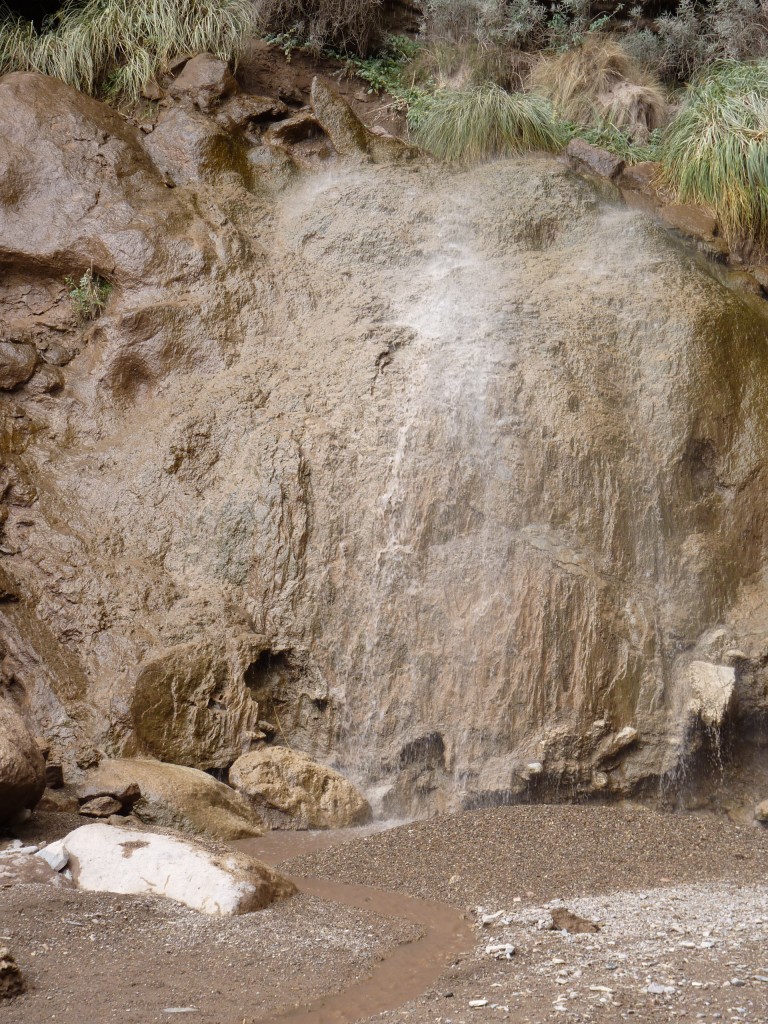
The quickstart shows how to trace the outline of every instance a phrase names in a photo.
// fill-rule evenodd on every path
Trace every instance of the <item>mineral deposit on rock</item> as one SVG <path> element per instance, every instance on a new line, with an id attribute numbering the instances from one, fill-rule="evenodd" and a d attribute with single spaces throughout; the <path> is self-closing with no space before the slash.
<path id="1" fill-rule="evenodd" d="M 239 914 L 264 908 L 276 899 L 293 895 L 296 886 L 256 859 L 240 854 L 214 855 L 201 846 L 169 836 L 125 829 L 101 823 L 82 826 L 65 837 L 61 844 L 68 856 L 73 878 L 79 888 L 95 891 L 138 894 L 149 893 L 167 897 L 204 913 L 223 915 Z"/>

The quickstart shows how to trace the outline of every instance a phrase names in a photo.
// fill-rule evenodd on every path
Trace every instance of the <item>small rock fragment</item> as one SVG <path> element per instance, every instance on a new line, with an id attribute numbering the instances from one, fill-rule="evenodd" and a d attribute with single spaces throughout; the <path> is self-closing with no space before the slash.
<path id="1" fill-rule="evenodd" d="M 647 986 L 645 990 L 648 994 L 657 995 L 671 995 L 676 993 L 676 987 L 669 985 L 664 985 L 657 983 L 652 983 Z"/>
<path id="2" fill-rule="evenodd" d="M 9 948 L 0 946 L 0 999 L 8 999 L 16 997 L 25 990 L 25 984 L 23 976 Z"/>
<path id="3" fill-rule="evenodd" d="M 488 944 L 485 951 L 489 955 L 493 955 L 497 960 L 504 959 L 511 960 L 515 953 L 515 946 L 507 943 L 502 943 L 498 944 Z"/>
<path id="4" fill-rule="evenodd" d="M 122 805 L 120 801 L 111 796 L 99 796 L 87 801 L 80 806 L 79 811 L 81 815 L 99 818 L 107 818 L 114 814 L 118 814 L 122 809 Z"/>
<path id="5" fill-rule="evenodd" d="M 554 930 L 565 931 L 571 934 L 585 934 L 596 933 L 600 931 L 600 926 L 596 923 L 580 917 L 574 914 L 564 907 L 559 907 L 552 910 L 551 914 Z"/>
<path id="6" fill-rule="evenodd" d="M 69 857 L 63 847 L 62 841 L 57 841 L 38 851 L 35 856 L 45 860 L 54 871 L 61 871 L 67 867 Z"/>
<path id="7" fill-rule="evenodd" d="M 484 1007 L 488 1005 L 488 999 L 474 999 L 469 1001 L 469 1008 L 479 1008 Z"/>

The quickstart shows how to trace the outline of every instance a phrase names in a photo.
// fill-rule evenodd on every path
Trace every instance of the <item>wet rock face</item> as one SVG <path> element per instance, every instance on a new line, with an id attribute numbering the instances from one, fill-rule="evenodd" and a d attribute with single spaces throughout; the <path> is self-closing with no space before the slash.
<path id="1" fill-rule="evenodd" d="M 758 300 L 728 292 L 708 265 L 638 214 L 611 205 L 592 185 L 549 158 L 500 162 L 461 174 L 434 167 L 339 163 L 273 193 L 266 178 L 256 194 L 231 177 L 167 187 L 142 140 L 102 107 L 24 75 L 0 81 L 14 118 L 6 165 L 46 139 L 27 167 L 38 196 L 61 176 L 62 207 L 42 223 L 37 204 L 16 198 L 7 173 L 0 214 L 3 259 L 12 267 L 13 311 L 26 305 L 37 351 L 53 354 L 64 384 L 57 394 L 29 392 L 32 381 L 0 396 L 7 463 L 3 470 L 3 672 L 20 688 L 68 774 L 107 755 L 142 754 L 221 772 L 250 747 L 279 737 L 371 788 L 376 807 L 394 813 L 582 793 L 616 796 L 675 782 L 693 750 L 704 771 L 722 726 L 758 747 L 764 739 L 768 637 L 764 590 L 767 325 Z M 99 321 L 61 337 L 53 326 L 63 278 L 86 250 L 119 284 Z M 77 130 L 47 130 L 52 109 Z"/>

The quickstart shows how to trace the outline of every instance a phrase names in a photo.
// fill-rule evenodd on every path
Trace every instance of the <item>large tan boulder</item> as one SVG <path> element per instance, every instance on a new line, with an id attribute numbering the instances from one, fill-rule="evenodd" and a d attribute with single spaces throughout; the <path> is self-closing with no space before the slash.
<path id="1" fill-rule="evenodd" d="M 250 804 L 244 797 L 200 770 L 183 766 L 142 759 L 103 760 L 78 789 L 80 800 L 121 792 L 133 782 L 139 786 L 141 797 L 134 805 L 132 813 L 144 823 L 181 830 L 190 834 L 206 835 L 227 841 L 258 836 L 264 831 L 261 821 Z"/>
<path id="2" fill-rule="evenodd" d="M 266 747 L 244 755 L 232 765 L 229 774 L 230 783 L 247 796 L 274 827 L 310 828 L 317 829 L 346 827 L 363 824 L 372 817 L 369 803 L 356 787 L 339 773 L 314 761 L 305 754 L 283 747 Z"/>
<path id="3" fill-rule="evenodd" d="M 0 824 L 7 822 L 25 808 L 34 808 L 45 788 L 45 762 L 39 747 L 20 716 L 8 703 L 0 701 Z"/>
<path id="4" fill-rule="evenodd" d="M 143 752 L 165 762 L 204 769 L 225 768 L 250 747 L 250 741 L 258 736 L 258 706 L 237 674 L 232 674 L 226 655 L 213 644 L 198 641 L 155 652 L 140 665 L 137 673 L 131 708 L 134 730 Z"/>

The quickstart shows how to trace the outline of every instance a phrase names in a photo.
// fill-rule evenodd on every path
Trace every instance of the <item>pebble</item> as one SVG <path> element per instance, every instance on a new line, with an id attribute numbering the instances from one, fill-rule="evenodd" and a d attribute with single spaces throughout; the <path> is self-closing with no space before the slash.
<path id="1" fill-rule="evenodd" d="M 469 1008 L 480 1008 L 484 1007 L 488 1005 L 488 999 L 474 999 L 469 1001 Z"/>
<path id="2" fill-rule="evenodd" d="M 652 983 L 647 986 L 645 990 L 648 994 L 659 995 L 668 995 L 675 994 L 677 990 L 674 986 L 664 985 L 657 983 Z"/>
<path id="3" fill-rule="evenodd" d="M 502 959 L 511 959 L 515 953 L 515 946 L 508 943 L 503 943 L 499 944 L 489 944 L 486 948 L 485 952 L 489 955 L 493 955 L 497 960 Z"/>

